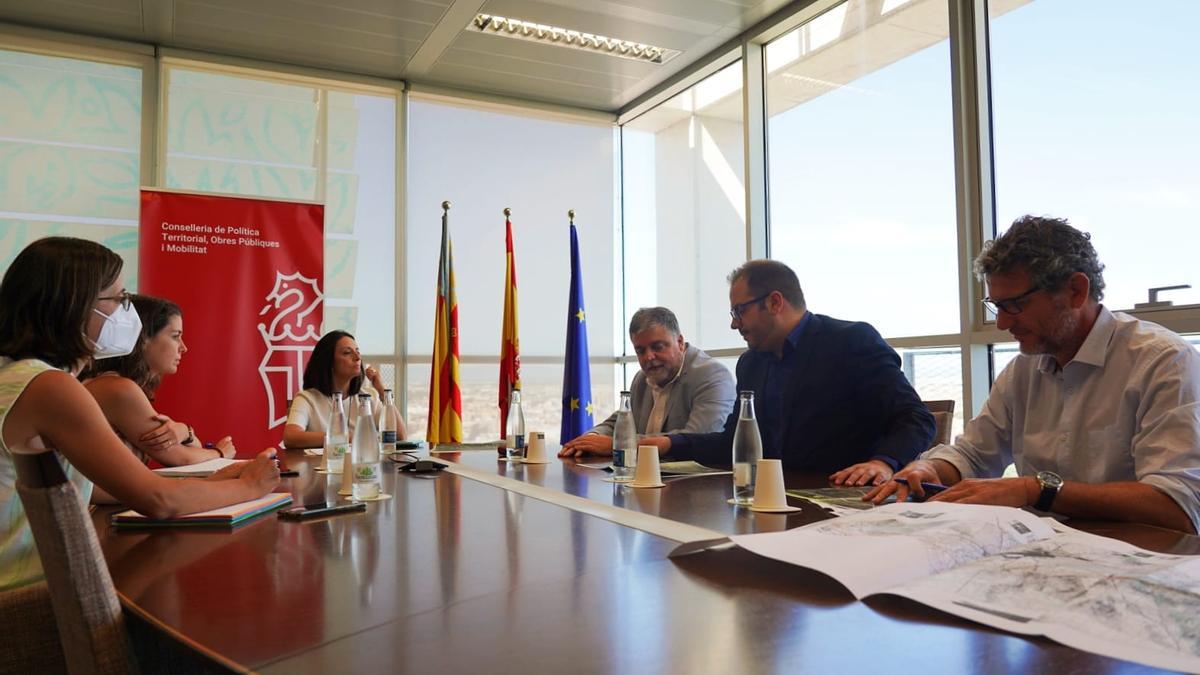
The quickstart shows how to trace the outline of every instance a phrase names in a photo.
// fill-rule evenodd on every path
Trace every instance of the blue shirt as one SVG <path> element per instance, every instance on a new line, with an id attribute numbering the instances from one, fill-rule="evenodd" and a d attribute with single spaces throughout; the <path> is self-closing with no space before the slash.
<path id="1" fill-rule="evenodd" d="M 806 311 L 803 317 L 788 335 L 783 345 L 781 358 L 770 358 L 761 401 L 756 401 L 756 411 L 760 433 L 768 438 L 769 447 L 782 450 L 783 442 L 784 416 L 784 393 L 786 385 L 792 381 L 795 371 L 793 355 L 796 350 L 796 346 L 804 329 L 808 324 L 812 314 Z"/>

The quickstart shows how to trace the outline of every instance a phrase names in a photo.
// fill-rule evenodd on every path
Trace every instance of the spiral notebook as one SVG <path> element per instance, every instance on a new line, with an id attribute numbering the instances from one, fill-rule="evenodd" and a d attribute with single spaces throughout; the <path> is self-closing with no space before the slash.
<path id="1" fill-rule="evenodd" d="M 258 499 L 169 519 L 152 519 L 133 510 L 128 510 L 114 514 L 110 519 L 115 527 L 201 527 L 231 528 L 265 513 L 276 510 L 292 502 L 292 496 L 287 493 L 272 493 Z"/>

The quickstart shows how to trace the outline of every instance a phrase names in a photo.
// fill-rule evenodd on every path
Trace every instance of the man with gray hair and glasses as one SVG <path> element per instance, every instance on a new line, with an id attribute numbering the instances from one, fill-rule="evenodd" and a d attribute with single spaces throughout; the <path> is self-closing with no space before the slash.
<path id="1" fill-rule="evenodd" d="M 735 390 L 731 372 L 702 351 L 684 341 L 675 314 L 665 307 L 639 308 L 630 321 L 629 332 L 641 369 L 634 377 L 630 388 L 635 428 L 639 434 L 714 431 L 722 427 L 734 404 Z M 586 433 L 565 443 L 559 456 L 565 457 L 592 454 L 611 454 L 616 412 L 609 418 Z"/>
<path id="2" fill-rule="evenodd" d="M 1103 307 L 1103 268 L 1088 236 L 1059 218 L 1024 216 L 982 250 L 974 270 L 986 284 L 989 297 L 983 301 L 995 315 L 997 328 L 1009 331 L 1019 343 L 1021 354 L 997 377 L 982 411 L 953 443 L 932 448 L 865 497 L 878 503 L 893 493 L 902 501 L 911 493 L 924 496 L 921 481 L 952 485 L 931 500 L 1027 507 L 1081 518 L 1138 522 L 1194 533 L 1200 520 L 1200 353 L 1170 330 Z M 1018 478 L 999 478 L 1009 462 L 1015 462 Z"/>

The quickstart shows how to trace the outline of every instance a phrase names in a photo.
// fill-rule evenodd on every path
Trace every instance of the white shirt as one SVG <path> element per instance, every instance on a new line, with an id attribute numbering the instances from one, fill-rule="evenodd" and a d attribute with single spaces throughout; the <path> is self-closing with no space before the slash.
<path id="1" fill-rule="evenodd" d="M 286 424 L 298 426 L 306 431 L 326 432 L 333 409 L 333 399 L 316 389 L 306 389 L 299 392 L 292 402 Z M 357 401 L 343 401 L 348 424 L 352 428 L 357 417 Z M 370 393 L 372 398 L 372 410 L 377 413 L 380 407 L 377 394 L 364 383 L 360 393 Z"/>
<path id="2" fill-rule="evenodd" d="M 997 377 L 981 414 L 969 422 L 952 445 L 938 445 L 921 456 L 927 459 L 942 459 L 953 464 L 964 478 L 1000 476 L 1007 463 L 1014 462 L 1019 475 L 1026 476 L 1048 469 L 1066 480 L 1093 483 L 1140 480 L 1171 496 L 1200 530 L 1200 354 L 1188 343 L 1166 328 L 1100 307 L 1098 319 L 1074 359 L 1059 371 L 1051 355 L 1019 356 Z"/>
<path id="3" fill-rule="evenodd" d="M 646 381 L 651 393 L 653 403 L 644 434 L 649 435 L 660 434 L 663 430 L 663 424 L 665 420 L 671 395 L 675 385 L 683 371 L 684 363 L 683 361 L 673 378 L 667 383 L 659 387 L 647 377 Z"/>

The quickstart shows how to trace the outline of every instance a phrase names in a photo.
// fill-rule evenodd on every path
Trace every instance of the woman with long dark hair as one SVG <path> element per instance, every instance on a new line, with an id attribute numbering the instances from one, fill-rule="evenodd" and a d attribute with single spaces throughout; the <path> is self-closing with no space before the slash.
<path id="1" fill-rule="evenodd" d="M 15 485 L 14 455 L 56 452 L 64 465 L 64 472 L 86 500 L 94 484 L 133 509 L 153 518 L 168 518 L 262 497 L 280 482 L 273 450 L 265 451 L 252 461 L 236 464 L 205 479 L 176 479 L 159 476 L 140 463 L 114 433 L 99 406 L 75 377 L 92 358 L 122 356 L 132 350 L 140 336 L 140 321 L 121 279 L 122 260 L 113 251 L 91 241 L 53 236 L 33 242 L 17 255 L 0 282 L 0 591 L 40 579 L 41 567 Z"/>
<path id="2" fill-rule="evenodd" d="M 173 302 L 147 295 L 131 295 L 132 304 L 142 322 L 141 337 L 128 355 L 94 361 L 82 374 L 83 384 L 96 399 L 109 422 L 130 448 L 145 463 L 152 459 L 165 466 L 177 466 L 197 463 L 220 457 L 233 458 L 237 452 L 230 437 L 224 437 L 207 449 L 189 424 L 172 420 L 154 409 L 152 402 L 163 377 L 175 373 L 187 348 L 183 340 L 183 311 Z"/>
<path id="3" fill-rule="evenodd" d="M 325 334 L 314 347 L 303 376 L 303 390 L 293 399 L 284 432 L 283 442 L 286 448 L 323 448 L 326 429 L 333 410 L 333 397 L 335 392 L 342 393 L 348 419 L 355 415 L 357 408 L 351 400 L 364 389 L 364 380 L 369 380 L 374 391 L 369 391 L 375 399 L 385 387 L 376 368 L 364 365 L 354 336 L 344 331 L 336 330 Z M 406 434 L 404 422 L 399 420 L 398 437 L 403 439 Z"/>

